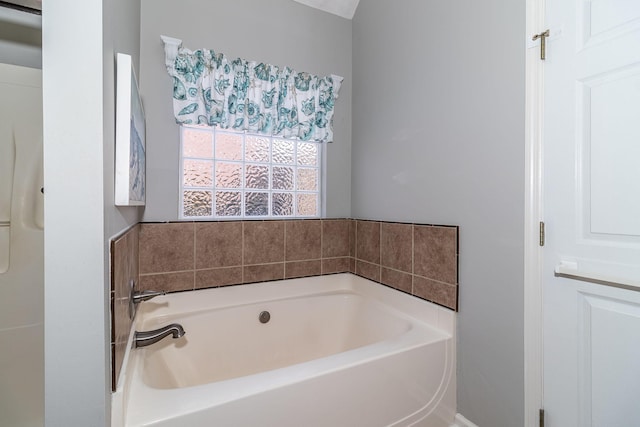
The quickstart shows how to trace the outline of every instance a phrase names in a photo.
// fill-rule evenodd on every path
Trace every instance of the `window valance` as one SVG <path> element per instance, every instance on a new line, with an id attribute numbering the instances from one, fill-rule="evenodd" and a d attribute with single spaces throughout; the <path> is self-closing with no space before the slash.
<path id="1" fill-rule="evenodd" d="M 261 62 L 227 58 L 224 54 L 208 49 L 190 50 L 183 48 L 180 40 L 164 37 L 167 71 L 173 79 L 173 105 L 176 121 L 181 124 L 196 124 L 244 130 L 254 133 L 318 142 L 331 142 L 333 138 L 332 122 L 335 103 L 343 78 L 335 75 L 318 76 Z"/>

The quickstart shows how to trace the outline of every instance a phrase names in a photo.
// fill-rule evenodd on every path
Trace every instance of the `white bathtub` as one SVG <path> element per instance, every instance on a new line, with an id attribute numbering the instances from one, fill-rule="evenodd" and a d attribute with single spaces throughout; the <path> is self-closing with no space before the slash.
<path id="1" fill-rule="evenodd" d="M 140 305 L 134 326 L 138 331 L 154 329 L 176 321 L 184 327 L 187 335 L 178 339 L 167 338 L 151 346 L 129 350 L 117 389 L 113 396 L 113 426 L 350 426 L 418 426 L 439 427 L 453 424 L 455 413 L 455 314 L 449 310 L 350 274 L 334 275 L 178 293 L 156 298 Z M 263 324 L 257 318 L 262 311 L 269 311 L 271 320 Z"/>

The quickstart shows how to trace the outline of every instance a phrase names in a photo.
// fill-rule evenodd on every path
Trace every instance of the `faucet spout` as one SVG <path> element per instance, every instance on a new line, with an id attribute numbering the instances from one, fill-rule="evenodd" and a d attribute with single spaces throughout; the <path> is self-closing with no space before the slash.
<path id="1" fill-rule="evenodd" d="M 134 304 L 137 304 L 141 302 L 149 300 L 157 296 L 165 295 L 167 293 L 163 291 L 158 291 L 146 290 L 144 291 L 136 292 L 132 292 L 131 298 L 132 298 Z"/>
<path id="2" fill-rule="evenodd" d="M 139 332 L 140 331 L 135 331 L 134 338 L 134 348 L 144 347 L 155 343 L 170 335 L 175 339 L 179 338 L 185 335 L 185 330 L 180 324 L 174 323 L 155 330 Z"/>

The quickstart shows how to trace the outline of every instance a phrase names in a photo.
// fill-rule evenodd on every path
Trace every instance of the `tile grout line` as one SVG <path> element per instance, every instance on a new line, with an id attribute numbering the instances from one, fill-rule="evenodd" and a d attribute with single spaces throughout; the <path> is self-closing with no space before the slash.
<path id="1" fill-rule="evenodd" d="M 411 234 L 412 240 L 411 245 L 412 243 L 411 254 L 411 294 L 414 295 L 414 288 L 415 266 L 415 224 L 411 224 Z"/>
<path id="2" fill-rule="evenodd" d="M 354 234 L 354 274 L 357 274 L 358 256 L 358 227 L 358 221 L 354 219 L 354 225 L 355 229 Z"/>
<path id="3" fill-rule="evenodd" d="M 283 241 L 283 277 L 286 278 L 287 270 L 286 266 L 287 258 L 287 245 L 288 225 L 289 221 L 284 221 L 283 234 L 284 232 Z"/>
<path id="4" fill-rule="evenodd" d="M 338 257 L 316 258 L 312 258 L 287 261 L 279 261 L 250 264 L 244 265 L 248 267 L 253 266 L 271 265 L 283 263 L 288 264 L 314 262 L 326 260 L 328 261 L 335 260 L 349 259 L 349 256 L 336 256 Z M 187 273 L 194 271 L 190 269 L 185 270 L 178 270 L 144 273 L 140 274 L 141 277 L 147 277 L 163 275 Z M 235 265 L 231 265 L 211 267 L 195 269 L 195 272 L 202 272 L 215 270 L 219 270 L 244 267 L 241 263 Z M 407 274 L 409 273 L 401 270 L 395 270 Z"/>
<path id="5" fill-rule="evenodd" d="M 383 245 L 382 238 L 382 222 L 379 222 L 379 270 L 378 272 L 379 282 L 382 283 L 382 262 L 383 264 L 382 255 L 382 243 Z"/>
<path id="6" fill-rule="evenodd" d="M 324 272 L 323 269 L 323 261 L 322 263 L 323 256 L 324 250 L 323 252 L 324 244 L 324 223 L 322 219 L 320 219 L 320 269 L 320 273 L 322 276 Z"/>
<path id="7" fill-rule="evenodd" d="M 194 240 L 193 249 L 193 273 L 192 282 L 193 280 L 192 287 L 194 291 L 196 288 L 196 253 L 197 241 L 196 224 L 197 223 L 193 222 L 193 242 Z"/>
<path id="8" fill-rule="evenodd" d="M 137 283 L 135 283 L 134 287 L 134 289 L 137 284 L 138 291 L 140 288 L 140 279 L 142 275 L 140 272 L 141 272 L 141 264 L 140 260 L 142 251 L 138 247 L 138 255 L 137 259 L 138 265 L 138 272 Z M 138 246 L 139 246 L 141 231 L 142 233 L 142 225 L 140 225 L 140 227 L 138 235 Z"/>

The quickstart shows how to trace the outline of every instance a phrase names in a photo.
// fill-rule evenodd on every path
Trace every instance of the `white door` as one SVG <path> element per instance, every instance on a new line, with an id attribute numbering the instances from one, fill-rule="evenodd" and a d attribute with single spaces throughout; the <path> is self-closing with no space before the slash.
<path id="1" fill-rule="evenodd" d="M 545 427 L 618 427 L 640 426 L 640 239 L 640 0 L 546 0 L 546 28 L 551 30 L 544 67 L 543 198 L 546 239 L 543 267 L 543 346 Z"/>

